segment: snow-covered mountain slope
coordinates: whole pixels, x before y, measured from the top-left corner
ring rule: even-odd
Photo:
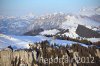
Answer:
[[[100,5],[99,7],[95,7],[85,8],[81,9],[80,14],[82,17],[86,17],[92,20],[96,21],[100,23]]]
[[[29,31],[34,30],[41,28],[45,30],[55,29],[59,28],[66,29],[70,29],[70,31],[72,31],[76,29],[78,24],[80,24],[88,27],[92,29],[95,27],[95,29],[99,27],[100,25],[100,23],[92,20],[86,17],[83,17],[79,15],[72,15],[61,13],[53,13],[55,14],[51,14],[39,16],[38,17],[36,16],[32,17],[28,16],[18,17],[10,17],[10,16],[8,17],[4,16],[6,17],[1,16],[0,21],[0,32],[6,34],[10,34],[21,35]]]
[[[31,13],[29,16],[17,17],[11,16],[13,17],[8,17],[4,16],[6,17],[1,16],[0,19],[0,33],[14,35],[28,35],[33,34],[38,35],[36,34],[47,35],[55,35],[60,32],[63,32],[58,29],[64,30],[63,29],[67,30],[67,29],[70,31],[66,32],[64,32],[60,34],[65,35],[71,38],[73,38],[82,37],[80,36],[76,33],[76,30],[79,24],[89,28],[90,29],[97,31],[100,31],[100,22],[98,22],[89,18],[90,17],[84,17],[84,16],[79,14],[79,15],[70,14],[58,13],[54,13],[52,14],[45,15],[39,16],[33,16]],[[100,39],[100,38],[96,38],[94,39],[98,39],[95,41],[90,38],[85,38],[88,39],[93,42],[95,42],[99,39]],[[40,31],[37,30],[42,29],[43,31],[40,30]],[[31,34],[26,34],[29,33]],[[23,41],[18,41],[21,42]]]
[[[27,28],[30,24],[30,21],[32,20],[28,20],[22,19],[15,17],[17,18],[10,18],[12,19],[8,18],[5,17],[4,19],[0,19],[0,32],[6,34],[15,34],[19,35],[22,34],[28,30]]]
[[[56,35],[59,31],[60,33],[60,31],[56,29],[51,29],[53,30],[46,30],[42,32],[39,33],[42,35]]]
[[[67,20],[60,25],[60,28],[63,29],[70,29],[68,30],[70,31],[63,34],[72,38],[82,37],[80,36],[77,34],[76,35],[76,30],[78,26],[78,25],[82,25],[90,29],[94,30],[94,26],[96,28],[99,28],[100,24],[100,23],[89,19],[85,17],[77,16],[71,15],[67,15],[66,18]],[[98,29],[98,30],[99,30],[100,29]]]
[[[22,36],[8,35],[0,34],[0,49],[10,46],[11,46],[15,49],[20,49],[21,47],[21,49],[25,48],[29,48],[29,44],[33,44],[37,42],[38,43],[46,40],[50,42],[50,44],[55,44],[55,43],[59,45],[64,45],[62,46],[70,45],[71,47],[71,45],[76,43],[77,45],[77,42],[66,40],[54,39],[50,37],[49,38],[44,36],[39,35],[35,36]],[[83,46],[87,47],[89,46],[84,44],[78,43]]]
[[[87,8],[82,8],[80,11],[80,15],[90,17],[94,15],[100,15],[100,7],[85,7]]]
[[[0,34],[0,48],[2,48],[6,47],[10,45],[15,48],[29,48],[29,45],[27,45],[31,43],[40,42],[46,40],[46,38],[42,36],[33,36],[35,37],[31,36],[20,36],[8,35]]]
[[[71,15],[67,15],[66,18],[67,20],[61,24],[63,25],[59,26],[64,29],[72,29],[70,28],[76,29],[78,25],[78,24],[83,25],[91,29],[94,27],[99,27],[100,25],[100,23],[92,20],[85,17],[77,16]]]
[[[26,16],[18,17],[10,18],[10,15],[9,17],[7,16],[3,17],[4,16],[0,16],[3,18],[0,19],[0,32],[6,34],[11,34],[20,35],[32,30],[36,29],[41,28],[45,29],[58,28],[58,27],[61,23],[62,22],[66,20],[64,17],[65,17],[65,14],[59,13],[55,14],[54,12],[54,14],[50,14],[41,16],[33,16],[35,17]]]

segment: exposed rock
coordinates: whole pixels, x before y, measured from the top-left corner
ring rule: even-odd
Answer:
[[[97,32],[85,27],[86,26],[80,25],[78,25],[76,32],[78,35],[82,37],[91,38],[95,37],[96,38],[100,38],[100,34]]]

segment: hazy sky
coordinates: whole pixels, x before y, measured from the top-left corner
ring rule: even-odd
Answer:
[[[31,12],[35,14],[35,15],[39,15],[47,13],[59,12],[72,13],[70,12],[75,13],[76,12],[77,13],[81,8],[86,7],[91,7],[100,6],[100,0],[0,0],[0,15],[6,15],[10,16],[8,15],[16,16],[20,16],[25,15]]]

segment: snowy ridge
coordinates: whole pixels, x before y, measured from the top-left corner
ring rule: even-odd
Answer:
[[[73,13],[73,15],[61,13],[56,13],[50,14],[39,16],[34,16],[31,12],[28,16],[16,17],[12,16],[6,17],[8,16],[0,16],[1,17],[0,20],[0,32],[5,33],[3,34],[8,34],[21,35],[29,31],[41,28],[45,30],[55,29],[58,28],[67,29],[74,30],[74,33],[76,29],[78,25],[78,24],[83,25],[92,29],[94,29],[95,26],[95,30],[97,28],[99,28],[100,23],[92,20],[86,17],[83,17],[79,15],[74,15]],[[25,29],[27,30],[24,30]]]
[[[80,15],[85,16],[91,17],[92,16],[98,14],[96,15],[100,15],[100,7],[87,7],[89,8],[85,7],[87,8],[82,8],[80,11]]]

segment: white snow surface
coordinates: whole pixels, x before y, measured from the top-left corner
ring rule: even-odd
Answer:
[[[11,46],[15,49],[18,49],[29,48],[29,44],[33,44],[37,42],[37,43],[40,42],[47,40],[51,43],[49,44],[54,44],[55,43],[59,45],[65,45],[63,46],[67,45],[71,45],[70,46],[73,44],[77,43],[77,42],[65,40],[55,39],[46,37],[41,35],[33,36],[22,36],[8,35],[0,34],[0,49],[5,48],[9,46]],[[79,44],[83,46],[88,47],[88,46],[80,43]]]
[[[29,48],[29,45],[27,44],[34,44],[36,42],[40,42],[46,40],[46,37],[38,35],[39,36],[22,36],[8,35],[2,35],[4,34],[0,35],[0,48],[4,48],[10,45],[15,48],[18,49],[22,48],[20,49],[25,48]]]
[[[67,32],[63,34],[66,35],[66,36],[72,38],[76,38],[80,36],[74,32]]]
[[[70,37],[73,38],[80,37],[76,34],[76,30],[79,24],[82,25],[83,25],[90,29],[94,30],[93,27],[98,27],[100,26],[100,23],[92,20],[84,17],[83,19],[81,16],[68,15],[65,17],[67,20],[61,24],[60,28],[63,29],[69,29],[69,32],[63,34],[65,34],[65,35]],[[96,29],[97,28],[95,28],[95,29]]]
[[[100,41],[100,38],[88,38],[86,39],[92,42],[96,42]]]
[[[56,29],[51,29],[53,30],[46,30],[40,33],[42,35],[56,35],[59,31],[60,33],[60,31]]]
[[[91,29],[93,28],[91,27],[99,27],[100,25],[100,23],[87,18],[79,16],[72,15],[68,15],[65,17],[67,20],[61,24],[60,28],[65,29],[73,29],[75,31],[77,28],[78,24],[83,25]]]
[[[100,15],[100,7],[86,7],[81,9],[79,14],[83,16],[87,16],[90,17],[96,14],[99,15]]]

